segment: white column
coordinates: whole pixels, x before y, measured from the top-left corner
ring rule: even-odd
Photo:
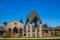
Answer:
[[[24,37],[24,25],[22,25],[22,34]]]
[[[45,30],[44,33],[45,35]]]
[[[51,34],[51,31],[48,31],[49,34]]]
[[[11,34],[13,34],[13,29],[11,29]]]
[[[35,29],[35,37],[37,37],[37,26]]]
[[[30,24],[30,37],[32,37],[32,24]]]
[[[42,37],[42,24],[40,24],[39,27],[39,37]]]
[[[49,35],[47,36],[51,36],[51,31],[48,31]]]
[[[21,34],[19,33],[20,29],[18,27],[18,35]]]
[[[28,38],[28,25],[26,25],[26,35]]]
[[[11,28],[11,35],[12,33],[11,37],[12,37],[16,36],[13,34],[13,28]]]
[[[53,29],[53,35],[55,35],[55,31]]]

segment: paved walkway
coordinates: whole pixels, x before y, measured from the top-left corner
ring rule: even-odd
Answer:
[[[40,38],[0,38],[1,39],[60,39],[60,37],[42,37]]]

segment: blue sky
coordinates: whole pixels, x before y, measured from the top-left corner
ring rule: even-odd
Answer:
[[[2,12],[3,15],[0,17],[0,24],[1,26],[4,21],[5,21],[9,22],[14,20],[18,20],[19,21],[22,17],[24,24],[26,22],[26,18],[28,15],[32,10],[33,8],[37,13],[38,15],[41,19],[43,23],[43,24],[47,24],[52,27],[54,27],[58,25],[60,25],[60,0],[0,0],[0,16]]]

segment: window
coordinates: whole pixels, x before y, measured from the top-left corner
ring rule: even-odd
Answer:
[[[23,35],[26,36],[26,34]]]
[[[13,23],[16,25],[17,25],[17,22]]]

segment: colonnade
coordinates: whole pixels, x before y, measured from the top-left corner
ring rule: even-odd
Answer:
[[[26,25],[26,35],[27,37],[33,37],[33,27],[32,27],[32,24],[30,24],[30,32],[28,32],[29,29],[28,29],[28,25]],[[38,37],[39,34],[39,37],[42,37],[42,24],[39,25],[38,28],[39,28],[39,33],[38,33],[38,31],[37,31],[38,29],[37,28],[35,28],[35,31],[34,34],[35,34],[35,37]],[[30,36],[29,36],[30,33]],[[38,34],[37,33],[38,33]]]

